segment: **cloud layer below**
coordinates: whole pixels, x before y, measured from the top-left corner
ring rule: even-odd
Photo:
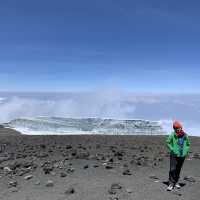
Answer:
[[[20,118],[26,118],[42,116],[50,116],[80,118],[92,117],[122,119],[143,119],[159,121],[167,131],[171,131],[171,124],[172,120],[177,119],[184,123],[184,126],[187,131],[194,135],[200,135],[198,134],[200,118],[200,95],[166,95],[128,94],[122,91],[114,90],[102,90],[89,93],[48,93],[0,93],[0,123],[7,122],[13,119]]]

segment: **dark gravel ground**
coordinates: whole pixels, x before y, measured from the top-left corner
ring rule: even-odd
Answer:
[[[166,136],[116,136],[94,135],[43,136],[26,136],[9,129],[0,128],[0,200],[101,200],[169,200],[179,199],[184,200],[198,200],[200,195],[200,172],[200,138],[196,137],[190,137],[191,145],[190,153],[185,162],[182,172],[180,181],[182,184],[182,189],[171,192],[167,192],[165,183],[168,179],[169,161],[169,156],[165,144]]]

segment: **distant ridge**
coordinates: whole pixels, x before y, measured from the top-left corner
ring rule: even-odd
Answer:
[[[2,125],[0,125],[0,136],[14,136],[17,135],[15,136],[20,135],[22,134],[20,132],[10,128],[6,128]]]
[[[13,128],[25,134],[55,134],[94,134],[117,135],[161,135],[165,133],[159,123],[155,121],[144,120],[140,119],[133,119],[123,120],[113,119],[91,118],[71,118],[49,117],[39,117],[35,118],[21,118],[13,120],[4,125],[7,127]]]

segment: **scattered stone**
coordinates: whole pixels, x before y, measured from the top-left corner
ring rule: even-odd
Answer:
[[[71,154],[72,158],[73,157],[77,155],[77,151],[75,150],[73,150]]]
[[[48,180],[46,184],[46,187],[53,187],[54,186],[54,182],[52,180]]]
[[[66,149],[72,149],[72,146],[70,145],[66,145]]]
[[[75,169],[71,167],[72,168],[68,168],[67,171],[68,173],[72,173],[76,170]]]
[[[60,175],[60,177],[64,178],[65,177],[68,175],[64,172],[61,172]]]
[[[117,197],[109,197],[109,200],[119,200],[119,198]]]
[[[39,180],[34,183],[36,185],[40,185],[40,181]]]
[[[5,162],[3,161],[7,161],[11,158],[9,157],[0,157],[0,163]]]
[[[103,164],[105,167],[105,169],[113,169],[114,168],[112,164],[108,163],[103,163]]]
[[[185,181],[192,182],[192,183],[196,182],[195,178],[191,176],[185,176],[184,179]]]
[[[9,187],[17,187],[18,184],[16,180],[12,181],[11,180],[8,184]]]
[[[128,166],[128,164],[126,163],[122,165],[124,166],[122,167],[127,168]]]
[[[31,169],[35,169],[39,166],[37,164],[32,161],[25,161],[27,162],[23,162],[22,165],[23,168]]]
[[[117,193],[118,192],[114,189],[111,189],[111,187],[108,191],[109,194],[113,195]]]
[[[200,159],[200,154],[198,153],[194,153],[193,156],[193,158],[198,159]]]
[[[54,167],[51,165],[47,163],[43,166],[43,170],[45,174],[50,174],[51,171],[53,171]]]
[[[98,158],[94,155],[91,155],[87,158],[90,160],[96,160]]]
[[[129,169],[125,169],[123,172],[123,175],[132,175],[132,174]]]
[[[8,172],[12,172],[12,171],[9,167],[5,167],[3,168],[5,172],[10,173]]]
[[[126,190],[127,193],[132,193],[134,191],[132,189],[128,188]]]
[[[30,172],[31,171],[28,167],[28,169],[23,169],[25,168],[21,169],[18,173],[19,176],[22,176]]]
[[[46,145],[44,144],[40,144],[40,148],[45,149],[46,149]]]
[[[159,178],[155,175],[150,175],[149,178],[151,179],[158,180]]]
[[[113,163],[114,162],[113,158],[110,158],[108,161],[108,162]]]
[[[89,168],[89,165],[86,165],[82,168],[86,169]]]
[[[13,186],[10,190],[10,192],[15,193],[13,192],[18,192],[18,188],[14,187]]]
[[[78,152],[80,153],[76,153],[75,157],[76,155],[76,159],[88,159],[90,155],[89,152]]]
[[[29,180],[33,178],[33,175],[28,175],[24,177],[25,180]]]
[[[99,160],[105,160],[105,158],[103,154],[96,154],[94,157],[94,159]]]
[[[111,189],[122,189],[122,186],[118,183],[114,183],[111,185]]]
[[[75,190],[71,185],[65,192],[66,195],[70,195],[75,193]]]
[[[114,195],[118,192],[116,191],[122,189],[122,186],[118,183],[113,183],[108,191],[109,194]]]
[[[105,168],[108,169],[113,169],[114,167],[110,165],[106,165]]]
[[[176,191],[172,191],[173,194],[178,196],[182,196],[182,194],[180,192]]]
[[[48,153],[42,152],[44,153],[41,153],[36,157],[41,158],[45,158],[49,156]]]
[[[123,160],[123,157],[122,156],[118,156],[117,159],[119,160]]]
[[[142,166],[142,165],[141,161],[137,161],[136,163],[138,166]]]

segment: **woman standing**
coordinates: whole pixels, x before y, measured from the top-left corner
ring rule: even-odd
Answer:
[[[173,126],[174,131],[169,136],[167,139],[167,146],[170,152],[170,162],[169,181],[169,185],[167,189],[169,191],[170,191],[175,187],[179,189],[180,188],[180,184],[179,186],[178,182],[182,166],[187,155],[188,154],[190,145],[188,135],[183,131],[181,123],[177,121],[174,121]]]

